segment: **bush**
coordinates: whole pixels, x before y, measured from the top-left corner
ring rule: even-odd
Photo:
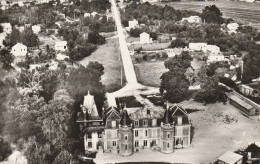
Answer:
[[[6,143],[0,136],[0,146],[1,144],[0,149],[0,161],[2,161],[6,159],[12,152],[10,145],[7,141]]]
[[[143,32],[142,29],[138,28],[133,28],[135,29],[132,28],[129,32],[130,36],[135,37],[139,37],[142,32]]]
[[[105,37],[104,37],[100,35],[96,32],[92,32],[88,33],[88,39],[89,43],[101,45],[105,43]]]

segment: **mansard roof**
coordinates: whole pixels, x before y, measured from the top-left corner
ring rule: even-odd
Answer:
[[[139,108],[138,110],[133,113],[130,114],[130,118],[133,120],[146,119],[161,118],[162,118],[163,114],[164,113],[158,110],[147,108]]]
[[[131,125],[131,120],[127,112],[127,110],[124,110],[120,121],[120,125],[123,126],[127,126]]]

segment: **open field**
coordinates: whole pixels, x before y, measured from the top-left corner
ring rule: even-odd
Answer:
[[[120,53],[119,46],[118,38],[111,38],[113,39],[108,39],[104,45],[99,46],[97,50],[88,57],[85,58],[79,62],[81,64],[85,66],[87,65],[89,61],[97,61],[103,65],[105,70],[101,80],[104,85],[106,85],[106,90],[109,92],[117,90],[121,88],[121,70],[122,68],[123,80],[123,84],[125,83],[124,72],[121,61],[120,57]]]
[[[146,62],[138,63],[134,64],[134,66],[137,77],[138,82],[144,85],[148,86],[159,87],[160,85],[161,80],[160,78],[163,73],[167,71],[167,70],[164,65],[164,61],[158,61],[154,62]]]
[[[104,163],[127,162],[138,162],[143,161],[147,162],[150,161],[159,162],[182,163],[190,163],[194,164],[201,163],[209,163],[214,162],[217,158],[228,150],[232,151],[245,147],[250,143],[259,141],[260,132],[259,121],[252,120],[241,115],[236,108],[228,104],[224,106],[222,103],[212,104],[205,106],[199,103],[194,103],[192,100],[188,103],[197,109],[202,108],[205,110],[188,114],[190,119],[192,120],[192,124],[194,127],[194,136],[192,140],[191,147],[187,149],[177,149],[171,154],[164,154],[160,152],[154,151],[149,149],[143,150],[128,157],[122,157],[119,155],[115,155],[110,153],[98,154],[95,160],[96,163]]]
[[[199,12],[202,12],[202,10],[205,6],[214,4],[220,9],[223,14],[224,17],[229,17],[235,20],[243,23],[250,24],[257,29],[260,30],[260,3],[237,2],[233,1],[209,1],[205,2],[203,1],[199,1],[193,2],[195,1],[190,1],[188,2],[174,2],[168,3],[166,4],[172,6],[176,9],[187,10],[191,10]],[[161,5],[165,5],[166,3],[155,3]]]

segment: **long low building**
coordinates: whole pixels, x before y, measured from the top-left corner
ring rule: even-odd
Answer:
[[[257,104],[248,99],[243,96],[238,94],[238,93],[233,92],[231,93],[227,93],[228,99],[230,103],[231,104],[238,108],[241,113],[247,116],[255,116],[260,115],[260,106]]]

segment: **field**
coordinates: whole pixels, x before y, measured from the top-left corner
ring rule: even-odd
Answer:
[[[148,86],[159,87],[161,82],[160,78],[162,74],[163,73],[167,71],[167,70],[164,65],[164,61],[157,61],[155,62],[145,62],[134,64],[134,66],[137,77],[138,82],[144,85]]]
[[[205,2],[201,1],[190,1],[188,2],[175,2],[167,3],[167,5],[171,5],[172,6],[176,9],[189,10],[197,11],[198,12],[202,12],[202,10],[205,6],[214,4],[220,9],[223,14],[224,17],[229,17],[235,20],[243,23],[250,24],[257,29],[260,30],[260,3],[237,2],[231,1],[209,1]],[[164,5],[166,3],[155,3],[160,5]]]
[[[202,108],[202,111],[194,112],[188,114],[192,124],[194,128],[194,137],[192,138],[191,147],[187,149],[177,149],[171,154],[164,154],[160,152],[151,150],[149,149],[143,150],[128,157],[122,157],[119,155],[115,155],[110,153],[98,154],[97,159],[93,160],[97,163],[104,163],[127,162],[138,162],[142,161],[147,162],[151,161],[158,162],[183,163],[190,163],[194,164],[199,163],[210,163],[214,162],[217,158],[229,150],[234,151],[240,148],[244,148],[250,143],[259,141],[260,132],[259,121],[249,119],[240,114],[237,109],[229,104],[225,105],[221,103],[207,105],[206,107],[201,104],[190,101],[188,103],[194,108],[198,109]]]
[[[117,90],[121,88],[121,69],[122,67],[123,85],[125,82],[124,72],[120,58],[120,54],[118,38],[111,38],[113,39],[108,39],[104,45],[99,46],[97,50],[88,57],[85,58],[79,62],[81,64],[85,66],[87,65],[89,61],[97,61],[103,65],[105,70],[104,71],[104,75],[102,75],[102,79],[101,80],[104,85],[106,85],[106,90],[109,92]]]

